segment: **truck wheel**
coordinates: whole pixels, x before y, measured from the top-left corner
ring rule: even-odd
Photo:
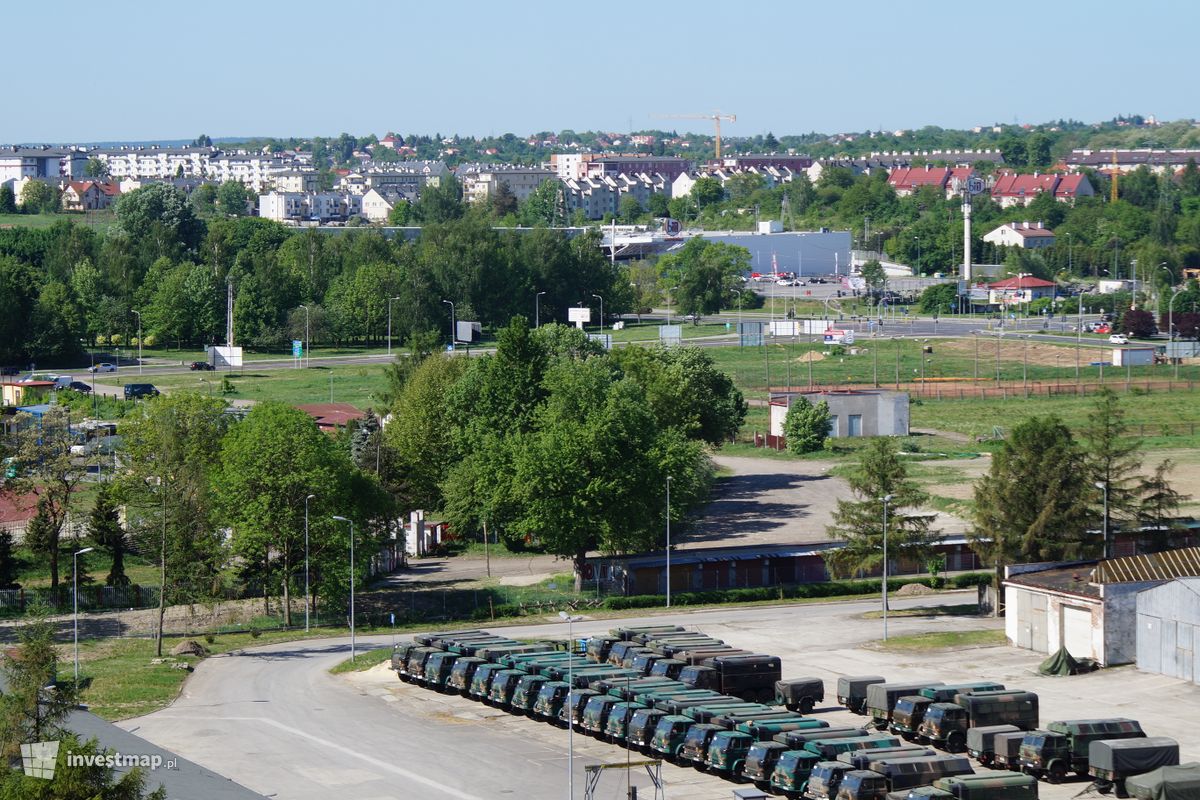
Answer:
[[[1127,792],[1124,780],[1122,779],[1114,783],[1115,789],[1115,793],[1118,798],[1128,798],[1129,796],[1128,792]]]
[[[965,736],[959,731],[954,731],[947,737],[946,748],[949,753],[961,753],[965,748]]]
[[[979,756],[977,760],[980,765],[984,767],[991,767],[994,762],[994,757],[990,754],[984,753]]]
[[[804,714],[809,714],[812,712],[815,705],[813,698],[809,697],[804,697],[799,704],[799,710]]]
[[[1107,794],[1111,793],[1113,789],[1113,785],[1109,782],[1097,780],[1095,783],[1096,790],[1102,794]]]
[[[1047,777],[1049,782],[1055,784],[1061,783],[1065,779],[1067,772],[1066,766],[1060,762],[1054,762],[1049,767],[1047,771]]]
[[[789,711],[795,713],[800,711],[799,707],[794,703],[786,703],[785,708]]]

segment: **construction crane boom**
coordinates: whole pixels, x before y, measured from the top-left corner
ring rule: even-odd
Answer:
[[[723,114],[719,111],[712,114],[665,114],[655,115],[656,118],[663,119],[678,119],[709,120],[713,122],[715,127],[715,158],[721,159],[721,125],[722,119],[731,123],[736,122],[736,114]]]

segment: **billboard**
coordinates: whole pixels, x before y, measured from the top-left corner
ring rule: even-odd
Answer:
[[[824,331],[823,338],[824,343],[829,344],[853,344],[854,340],[854,331],[846,329],[835,329],[831,328]]]
[[[478,342],[481,338],[482,329],[480,322],[468,321],[460,321],[456,322],[455,338],[456,342],[467,343],[473,343]]]
[[[772,320],[770,323],[770,331],[772,336],[785,337],[791,337],[800,335],[803,331],[800,321],[790,320]]]
[[[659,326],[659,333],[660,343],[666,346],[671,346],[680,344],[682,337],[682,326],[677,324],[665,325]]]
[[[588,307],[572,307],[568,309],[568,321],[574,323],[587,323],[591,322],[591,309]]]
[[[234,367],[241,368],[243,364],[242,348],[234,346],[212,346],[208,348],[209,363],[216,368],[228,367],[230,368]]]

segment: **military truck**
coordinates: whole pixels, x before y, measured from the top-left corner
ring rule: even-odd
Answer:
[[[711,724],[698,722],[687,728],[683,741],[677,752],[677,758],[679,762],[689,764],[700,771],[704,769],[709,745],[714,735],[725,728]]]
[[[1200,800],[1200,762],[1191,762],[1177,766],[1162,767],[1144,774],[1128,777],[1125,783],[1127,792],[1137,800]]]
[[[737,776],[741,772],[745,758],[754,742],[754,737],[746,733],[726,730],[717,732],[712,738],[705,761],[706,770],[722,775]]]
[[[840,753],[854,750],[890,748],[901,746],[901,740],[892,736],[880,734],[864,737],[843,737],[827,739],[818,739],[805,743],[804,749],[821,756],[823,760],[834,760]]]
[[[528,674],[524,670],[516,669],[502,669],[493,676],[485,703],[504,709],[508,708],[511,703],[516,687],[521,678]]]
[[[578,727],[581,722],[583,711],[590,699],[599,693],[586,689],[574,688],[569,695],[569,701],[565,700],[560,710],[560,718],[564,726],[571,725]]]
[[[1115,789],[1118,797],[1126,797],[1125,784],[1126,778],[1166,766],[1174,766],[1180,763],[1178,742],[1168,737],[1147,737],[1133,739],[1092,741],[1088,751],[1089,774],[1094,777],[1098,790],[1103,794]]]
[[[673,763],[684,741],[688,729],[697,724],[692,718],[681,714],[669,714],[658,719],[650,745],[650,750],[661,755],[666,760]]]
[[[531,714],[536,703],[542,685],[548,682],[544,675],[528,674],[519,679],[513,692],[509,707],[510,712],[516,714]]]
[[[619,665],[624,657],[625,652],[633,648],[640,648],[645,646],[635,642],[626,640],[612,643],[609,649],[606,659],[607,663],[615,666]]]
[[[637,672],[639,676],[644,676],[645,673],[633,669],[633,664],[637,656],[645,654],[658,656],[658,653],[648,648],[639,646],[639,647],[630,648],[626,649],[619,663],[615,665],[624,669]]]
[[[476,629],[468,629],[470,630],[425,632],[412,635],[412,640],[422,646],[435,646],[434,641],[451,637],[491,636],[488,632]]]
[[[420,646],[409,651],[404,670],[400,675],[401,679],[409,682],[421,684],[424,682],[424,667],[427,660],[432,654],[444,651],[428,646]]]
[[[823,702],[825,695],[824,683],[822,679],[814,677],[803,677],[784,680],[780,680],[775,683],[775,704],[785,706],[788,710],[797,711],[806,714],[811,713],[817,702]]]
[[[496,673],[504,669],[501,665],[489,662],[478,666],[472,678],[468,692],[468,696],[482,702],[487,698],[490,691],[492,680]]]
[[[634,712],[627,726],[626,739],[626,747],[648,753],[658,721],[666,716],[666,712],[648,707]]]
[[[783,753],[789,751],[786,746],[774,741],[759,741],[752,744],[745,757],[741,771],[740,777],[755,784],[759,788],[765,790],[769,787],[775,766]],[[811,757],[814,764],[817,758]]]
[[[557,724],[559,720],[559,715],[570,685],[563,681],[547,681],[541,685],[532,711],[531,716]]]
[[[734,730],[739,725],[749,721],[787,721],[796,719],[796,715],[783,709],[760,712],[736,712],[719,714],[708,719],[712,724],[716,724],[728,730]]]
[[[1020,747],[1026,734],[1023,730],[1018,732],[996,734],[993,738],[993,759],[992,768],[1021,772],[1020,757]]]
[[[606,662],[610,650],[613,644],[623,640],[619,637],[614,635],[599,635],[587,638],[585,650],[586,656],[589,661],[598,662]]]
[[[611,629],[610,634],[623,640],[631,640],[642,643],[657,636],[673,633],[686,633],[686,629],[677,625],[656,625],[652,626],[628,626]]]
[[[421,646],[413,642],[411,643],[401,643],[394,646],[393,649],[390,662],[390,668],[399,675],[403,672],[407,659],[408,653],[416,647]]]
[[[1052,783],[1060,782],[1072,771],[1081,776],[1088,775],[1088,755],[1091,742],[1106,739],[1119,739],[1142,738],[1146,735],[1137,721],[1124,718],[1108,718],[1059,721],[1051,722],[1045,730],[1027,732],[1020,746],[1020,763],[1022,771],[1040,778],[1045,777]]]
[[[565,663],[569,661],[581,662],[585,661],[565,651],[548,650],[523,653],[509,653],[494,660],[507,668],[524,668],[528,665],[534,665],[558,663]],[[586,666],[595,666],[587,661]]]
[[[837,692],[837,698],[839,703],[853,713],[862,715],[866,713],[867,689],[872,685],[885,683],[886,679],[881,676],[873,675],[860,675],[858,676],[843,676],[838,679]]]
[[[916,741],[919,737],[919,729],[931,704],[938,702],[952,702],[958,694],[969,692],[1003,690],[1005,686],[992,682],[974,682],[925,688],[915,695],[905,695],[897,699],[889,726],[889,731],[910,741]]]
[[[821,762],[819,757],[805,750],[787,749],[779,755],[771,772],[767,789],[773,793],[780,793],[793,800],[803,795],[807,789],[812,773]]]
[[[663,692],[653,691],[636,694],[634,699],[652,706],[661,708],[667,703],[676,700],[684,701],[693,699],[708,700],[724,697],[721,693],[706,689],[685,689],[681,690],[670,690]]]
[[[445,691],[466,696],[470,687],[470,683],[477,668],[487,662],[480,658],[472,656],[460,656],[454,663],[445,685]]]
[[[939,681],[920,681],[916,682],[899,682],[874,684],[867,687],[866,694],[866,709],[878,730],[886,730],[891,723],[892,713],[898,699],[903,696],[920,694],[922,689],[945,685]]]
[[[837,793],[837,800],[883,800],[888,793],[930,784],[940,778],[975,773],[966,757],[952,755],[935,756],[886,760],[874,763],[872,770],[851,770],[844,775]]]
[[[983,766],[988,767],[992,765],[995,757],[994,740],[996,735],[1006,733],[1014,733],[1020,730],[1016,726],[1004,724],[974,727],[967,731],[967,754]]]
[[[930,748],[914,745],[905,745],[900,747],[849,751],[838,754],[837,760],[850,765],[852,769],[873,769],[873,764],[880,761],[902,758],[912,758],[934,756],[938,753]]]
[[[954,776],[936,779],[930,787],[919,787],[906,791],[904,800],[926,798],[957,798],[957,800],[1038,800],[1038,781],[1031,776],[1020,774],[991,773],[990,774]]]
[[[598,737],[602,735],[611,709],[620,699],[612,695],[598,694],[589,698],[580,719],[580,729],[586,733]]]
[[[679,679],[700,688],[708,688],[752,702],[771,703],[775,698],[775,683],[781,679],[781,662],[778,656],[755,654],[744,656],[740,655],[720,656],[705,660],[703,666],[689,666],[681,670]]]
[[[707,705],[689,708],[687,713],[699,722],[710,723],[717,717],[722,716],[739,715],[761,713],[773,713],[777,711],[774,707],[751,703],[742,703],[733,705],[723,704],[712,706]]]
[[[679,659],[664,658],[655,662],[650,671],[649,677],[663,677],[676,681],[683,667],[688,666],[687,662]]]
[[[464,645],[461,649],[464,654],[480,657],[488,661],[495,661],[505,655],[516,653],[543,652],[545,646],[539,645],[516,643],[502,643],[470,644]]]
[[[604,738],[613,743],[623,742],[626,736],[627,726],[635,711],[646,707],[642,704],[628,701],[621,701],[616,703],[611,707],[605,727]]]
[[[983,691],[956,695],[954,703],[935,703],[930,706],[919,729],[921,740],[955,753],[965,751],[967,744],[967,733],[972,727],[1008,724],[1027,731],[1036,728],[1038,723],[1038,697],[1035,693],[1022,691]]]
[[[643,676],[648,675],[653,666],[654,662],[663,658],[662,654],[652,652],[638,653],[631,662],[629,668]]]
[[[687,686],[681,682],[664,679],[648,678],[629,681],[625,680],[607,679],[588,686],[600,692],[600,683],[610,684],[607,693],[616,695],[625,700],[632,700],[640,693],[659,691],[680,691],[687,690]]]
[[[453,667],[460,655],[449,652],[434,652],[428,657],[424,665],[423,684],[428,688],[438,691],[443,691]]]
[[[787,731],[776,735],[773,740],[786,744],[792,749],[803,749],[805,744],[810,741],[834,738],[865,737],[869,735],[866,729],[858,728],[826,728],[828,729]]]
[[[828,729],[829,725],[827,721],[808,717],[795,717],[788,719],[747,720],[736,725],[734,730],[744,732],[750,735],[757,741],[764,741],[773,740],[774,736],[779,734],[797,730],[807,730],[814,731]]]
[[[691,709],[700,707],[713,709],[724,708],[733,708],[744,704],[736,698],[719,695],[709,698],[699,697],[701,698],[678,699],[655,704],[670,714],[686,714],[690,715]]]
[[[833,760],[823,760],[814,764],[807,782],[801,790],[804,796],[810,800],[832,800],[836,797],[842,778],[853,769],[847,764]]]

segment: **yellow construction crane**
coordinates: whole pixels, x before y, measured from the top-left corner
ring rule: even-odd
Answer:
[[[655,115],[658,119],[677,119],[710,120],[715,124],[715,157],[720,160],[721,154],[721,122],[724,120],[730,122],[736,122],[736,114],[723,114],[719,111],[712,114],[669,114]]]

